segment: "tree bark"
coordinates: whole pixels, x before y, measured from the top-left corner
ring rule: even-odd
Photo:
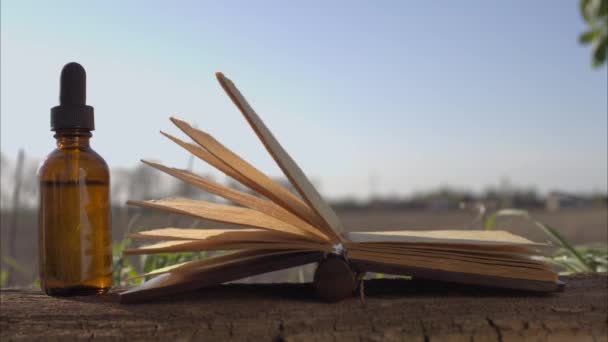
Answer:
[[[366,300],[364,305],[357,296],[331,305],[317,300],[311,284],[236,284],[222,285],[145,304],[120,305],[115,292],[103,297],[82,297],[52,298],[34,290],[1,290],[0,337],[1,341],[22,340],[105,340],[110,339],[136,341],[161,340],[177,341],[186,340],[220,341],[224,340],[349,341],[357,340],[376,341],[524,341],[528,340],[575,341],[606,341],[608,319],[607,274],[588,274],[562,278],[567,284],[564,292],[544,295],[416,280],[395,280],[381,279],[367,281],[365,285]]]

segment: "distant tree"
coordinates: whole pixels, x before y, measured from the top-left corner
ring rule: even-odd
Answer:
[[[9,166],[9,161],[8,159],[3,152],[0,152],[0,169],[4,169]]]
[[[608,0],[580,0],[580,12],[588,27],[588,30],[580,35],[579,40],[581,44],[593,45],[592,63],[594,67],[599,67],[605,63],[608,44]]]
[[[38,204],[38,198],[39,184],[36,180],[37,180],[37,173],[39,165],[39,160],[35,159],[27,159],[24,161],[23,172],[23,177],[24,181],[21,188],[21,206],[26,207],[36,207]]]
[[[0,208],[8,208],[10,205],[11,192],[8,190],[11,189],[12,191],[11,182],[11,172],[9,172],[11,165],[9,160],[4,153],[0,152]]]
[[[173,187],[170,191],[172,196],[173,195],[186,198],[197,199],[209,201],[214,201],[214,195],[195,186],[183,181],[175,179],[171,179],[175,182],[173,183]],[[192,172],[202,178],[212,182],[216,182],[212,174],[199,174]],[[191,169],[188,170],[191,171]]]
[[[37,178],[38,160],[25,158],[25,154],[20,152],[17,159],[22,158],[21,165],[13,164],[4,153],[0,153],[0,207],[4,209],[12,209],[13,201],[15,197],[14,188],[17,178],[24,180],[20,183],[18,198],[19,196],[18,208],[28,208],[35,207],[38,203],[38,185]]]
[[[158,194],[162,183],[159,176],[159,172],[146,165],[140,164],[132,171],[130,178],[130,185],[129,192],[132,199],[151,199],[155,193]]]
[[[126,168],[113,168],[111,171],[111,194],[113,205],[123,206],[127,200],[132,199],[130,195],[131,187],[131,170]]]

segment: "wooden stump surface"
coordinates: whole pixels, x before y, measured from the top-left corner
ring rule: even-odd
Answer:
[[[103,297],[51,298],[35,290],[2,290],[0,297],[0,337],[1,341],[40,340],[50,341],[89,340],[170,341],[193,340],[215,341],[232,340],[273,341],[279,340],[294,341],[506,341],[607,341],[608,309],[608,281],[606,275],[590,274],[562,278],[568,283],[565,292],[548,295],[532,295],[528,293],[480,288],[418,280],[392,280],[382,279],[365,281],[366,300],[364,305],[357,296],[338,303],[324,303],[316,299],[312,284],[232,284],[218,286],[145,304],[120,305],[115,292]]]

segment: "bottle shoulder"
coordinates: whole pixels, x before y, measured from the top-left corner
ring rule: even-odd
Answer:
[[[68,181],[79,181],[83,179],[101,181],[109,181],[109,169],[104,159],[91,148],[76,148],[64,149],[56,148],[41,162],[38,171],[38,176],[41,181],[55,180]]]

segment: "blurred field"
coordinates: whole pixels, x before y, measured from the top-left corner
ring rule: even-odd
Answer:
[[[338,213],[347,228],[351,231],[405,229],[479,229],[479,226],[471,225],[476,216],[475,212],[454,209],[450,210],[408,209],[403,210],[370,208],[369,209],[339,210]],[[605,206],[595,208],[568,208],[553,212],[538,209],[530,211],[534,217],[554,227],[574,244],[584,244],[608,241],[608,210]],[[113,240],[118,241],[123,240],[128,226],[133,230],[172,226],[177,227],[225,227],[226,225],[200,220],[194,220],[185,216],[163,214],[155,211],[132,208],[114,208],[113,213]],[[30,286],[37,278],[37,260],[38,256],[37,237],[37,212],[33,209],[20,211],[16,219],[18,231],[16,239],[15,258],[23,272],[15,272],[11,286]],[[547,237],[529,222],[519,219],[500,218],[495,225],[499,229],[505,229],[538,241],[547,241]],[[255,281],[301,281],[309,279],[314,268],[308,267],[299,272],[287,271],[256,277]],[[13,212],[2,211],[1,245],[3,253],[8,250],[8,227]]]

